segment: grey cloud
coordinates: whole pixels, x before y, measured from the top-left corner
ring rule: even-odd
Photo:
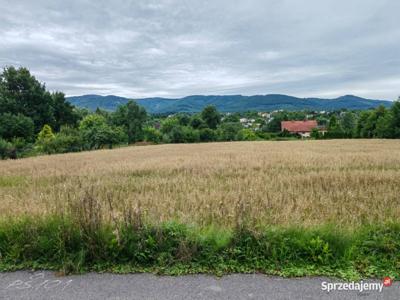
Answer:
[[[322,0],[287,0],[211,1],[143,1],[56,1],[52,0],[22,1],[0,1],[0,66],[14,65],[27,67],[52,90],[63,90],[68,96],[88,93],[111,94],[133,97],[161,96],[178,97],[193,94],[248,94],[284,93],[299,96],[322,96],[333,97],[350,93],[372,98],[395,99],[400,93],[400,29],[398,22],[399,0]]]

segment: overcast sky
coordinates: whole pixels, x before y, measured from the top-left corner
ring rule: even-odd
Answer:
[[[50,89],[64,91],[68,96],[86,94],[116,95],[136,98],[153,96],[178,97],[194,94],[258,94],[281,93],[304,97],[310,96],[329,97],[351,94],[378,99],[396,99],[400,94],[400,0],[308,0],[184,1],[171,1],[39,0],[12,1],[0,0],[0,66],[14,65],[28,67],[34,75]]]

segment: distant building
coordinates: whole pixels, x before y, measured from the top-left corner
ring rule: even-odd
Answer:
[[[240,118],[239,121],[242,125],[242,126],[246,128],[250,128],[253,127],[253,123],[254,124],[256,120],[254,119]]]
[[[260,116],[266,119],[270,119],[271,118],[271,114],[266,112],[262,113],[261,112]]]
[[[286,130],[290,132],[291,133],[300,135],[302,137],[310,137],[311,131],[315,128],[316,128],[321,131],[324,131],[318,125],[316,120],[308,120],[304,121],[282,121],[281,124],[281,129],[282,131]]]

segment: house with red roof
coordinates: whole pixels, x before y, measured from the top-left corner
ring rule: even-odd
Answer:
[[[306,120],[304,121],[282,121],[281,124],[281,131],[285,130],[293,134],[297,134],[301,136],[302,137],[310,137],[311,133],[314,128],[317,128],[320,132],[324,133],[324,129],[320,128],[318,125],[316,120]]]

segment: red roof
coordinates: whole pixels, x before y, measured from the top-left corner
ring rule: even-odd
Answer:
[[[282,121],[281,124],[281,128],[282,132],[285,129],[290,132],[296,133],[297,132],[311,132],[314,127],[315,129],[318,125],[316,120],[310,120],[306,121]]]

